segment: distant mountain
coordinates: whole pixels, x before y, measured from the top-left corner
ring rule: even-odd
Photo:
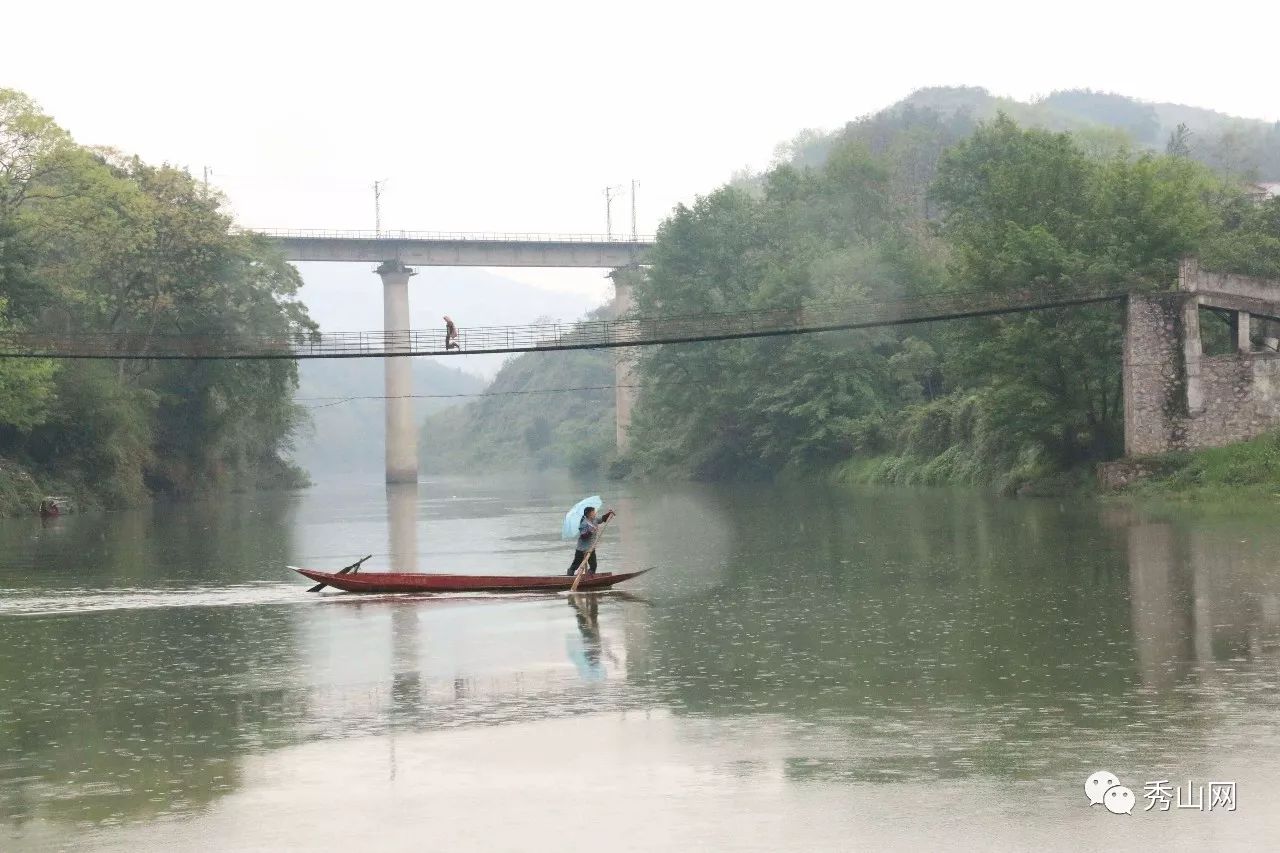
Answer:
[[[1021,125],[1077,133],[1087,147],[1112,146],[1125,139],[1135,147],[1163,150],[1181,123],[1189,130],[1187,149],[1190,157],[1240,180],[1280,181],[1280,123],[1231,116],[1214,110],[1178,104],[1148,102],[1118,94],[1088,90],[1065,90],[1028,102],[997,96],[979,87],[934,87],[919,90],[877,114],[856,119],[832,134],[806,130],[780,149],[782,157],[805,166],[822,162],[835,139],[848,135],[863,138],[875,149],[877,140],[894,138],[904,126],[920,125],[922,115],[933,114],[951,130],[960,132],[1003,111]]]
[[[1280,179],[1280,123],[1237,117],[1209,109],[1170,103],[1147,102],[1119,94],[1087,90],[1067,90],[1055,92],[1042,99],[1026,103],[994,96],[981,88],[921,89],[900,103],[928,107],[943,111],[969,108],[977,118],[988,118],[1002,110],[1021,123],[1056,130],[1082,130],[1092,128],[1107,128],[1124,132],[1138,146],[1163,150],[1180,123],[1190,131],[1188,147],[1191,158],[1242,179],[1270,181]]]
[[[318,482],[339,478],[380,479],[384,472],[384,401],[380,399],[343,399],[382,396],[384,386],[384,367],[382,359],[323,360],[300,362],[299,404],[308,407],[313,422],[298,441],[292,458]],[[486,385],[484,379],[426,358],[413,359],[414,393],[422,395],[476,394]],[[431,415],[466,402],[467,398],[415,399],[415,420],[420,423]]]
[[[423,427],[420,443],[424,473],[458,473],[470,471],[527,471],[568,468],[582,474],[601,470],[615,455],[614,350],[571,350],[525,353],[508,361],[485,391],[490,395],[429,417]]]

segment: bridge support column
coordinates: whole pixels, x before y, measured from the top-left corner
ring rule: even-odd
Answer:
[[[1201,364],[1202,348],[1199,323],[1199,312],[1200,306],[1197,298],[1194,294],[1184,299],[1182,310],[1182,319],[1184,375],[1186,402],[1187,411],[1192,415],[1200,414],[1204,409],[1204,398],[1201,380]]]
[[[1246,354],[1251,352],[1252,348],[1251,335],[1251,315],[1244,311],[1236,311],[1233,324],[1236,338],[1236,348],[1238,352]]]
[[[416,483],[418,479],[417,435],[413,416],[412,385],[412,366],[410,356],[385,357],[385,439],[386,483]],[[414,271],[398,261],[385,261],[376,270],[383,282],[384,330],[387,336],[386,349],[391,352],[410,350],[410,324],[408,282]]]
[[[619,453],[625,453],[629,446],[629,432],[632,409],[637,395],[635,386],[634,370],[635,350],[631,348],[615,348],[615,392],[616,448]],[[633,286],[640,273],[639,267],[616,268],[609,274],[615,287],[614,318],[625,317],[634,310]]]

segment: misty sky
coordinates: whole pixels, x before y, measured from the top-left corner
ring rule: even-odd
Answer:
[[[639,230],[650,233],[672,205],[713,188],[740,167],[767,165],[776,145],[806,127],[834,127],[929,85],[982,85],[999,94],[1028,98],[1062,88],[1090,87],[1214,108],[1249,117],[1280,120],[1273,44],[1280,22],[1280,3],[1195,4],[1122,2],[753,3],[644,2],[428,3],[116,2],[6,4],[0,41],[0,85],[25,90],[83,143],[112,145],[152,160],[210,169],[243,225],[262,227],[372,228],[372,180],[385,177],[384,227],[422,230],[602,232],[605,186],[639,179]],[[594,305],[608,292],[600,272],[502,271],[511,278],[578,293]],[[626,194],[614,208],[618,230],[630,230]]]

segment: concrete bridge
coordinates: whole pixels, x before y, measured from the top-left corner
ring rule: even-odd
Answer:
[[[408,352],[410,327],[408,283],[415,266],[547,267],[610,269],[615,286],[615,307],[620,314],[631,311],[631,272],[641,264],[653,243],[653,237],[622,238],[611,235],[523,233],[480,233],[381,231],[258,230],[281,248],[289,260],[297,262],[375,262],[383,286],[384,332],[391,341],[404,340],[403,348],[389,347],[391,354]],[[411,365],[406,357],[385,359],[386,479],[389,483],[418,481],[417,429],[413,421]],[[616,369],[617,443],[624,448],[634,393],[629,357],[625,350],[618,350]]]
[[[380,264],[392,260],[407,266],[451,266],[591,268],[611,269],[639,264],[654,240],[649,235],[632,239],[608,235],[537,233],[491,233],[380,231],[263,230],[255,232],[271,238],[293,262],[363,262]]]

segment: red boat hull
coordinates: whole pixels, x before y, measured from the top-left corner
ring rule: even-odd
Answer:
[[[385,573],[377,572],[340,574],[302,568],[290,567],[305,577],[347,592],[366,593],[481,592],[551,592],[568,591],[572,584],[573,576],[504,576],[409,573]],[[604,589],[646,573],[647,569],[640,571],[616,574],[604,572],[583,576],[578,586],[579,591]]]

